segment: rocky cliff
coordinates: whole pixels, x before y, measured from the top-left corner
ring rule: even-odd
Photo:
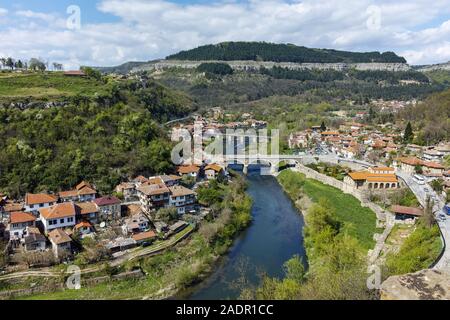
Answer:
[[[216,63],[220,62],[229,64],[234,70],[238,70],[249,71],[258,70],[262,67],[270,69],[276,66],[293,70],[310,70],[314,69],[321,70],[331,70],[344,71],[350,69],[354,69],[364,71],[370,70],[393,71],[406,71],[411,69],[409,65],[404,63],[305,63],[277,62],[240,61],[199,61],[165,60],[160,60],[154,62],[139,66],[133,69],[132,72],[147,71],[159,71],[171,68],[179,68],[192,69],[196,68],[203,63]]]

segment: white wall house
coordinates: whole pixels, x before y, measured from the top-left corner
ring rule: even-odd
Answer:
[[[60,203],[48,208],[44,208],[39,210],[42,224],[43,224],[44,228],[47,233],[52,230],[59,228],[64,228],[71,227],[75,226],[76,222],[76,206],[72,203]]]
[[[35,226],[36,217],[30,213],[22,212],[12,212],[10,215],[9,225],[8,226],[11,240],[18,240],[22,239],[24,235],[27,228]]]
[[[170,198],[169,205],[177,208],[178,214],[182,215],[183,214],[194,209],[196,201],[196,193],[191,190],[187,188],[180,186],[177,186],[169,188],[171,193]]]
[[[43,208],[47,208],[52,206],[57,203],[58,199],[56,196],[47,194],[35,194],[27,193],[25,199],[25,204],[24,208],[26,212],[30,212],[36,215],[40,214],[39,213],[39,209]]]

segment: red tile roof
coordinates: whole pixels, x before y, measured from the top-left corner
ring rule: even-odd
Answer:
[[[43,208],[39,209],[40,215],[46,219],[54,219],[68,217],[75,216],[76,214],[76,208],[74,204],[72,203],[60,203],[48,208]]]
[[[36,221],[36,217],[29,213],[23,212],[12,212],[10,215],[10,223],[14,224],[17,223],[21,223],[32,222]]]
[[[103,206],[119,204],[122,202],[119,199],[113,196],[104,196],[106,197],[99,198],[94,200],[93,202],[99,206]]]
[[[58,198],[55,196],[47,194],[35,194],[27,193],[25,199],[26,204],[28,205],[41,204],[48,203],[52,203],[57,202]]]
[[[393,205],[395,206],[392,206],[390,211],[397,214],[404,214],[418,216],[422,216],[422,210],[418,208]]]

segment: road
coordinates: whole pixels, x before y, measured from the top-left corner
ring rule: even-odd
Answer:
[[[437,221],[444,239],[446,245],[445,247],[445,251],[442,257],[438,262],[434,268],[440,270],[444,269],[446,270],[450,270],[450,247],[448,246],[450,243],[450,219],[440,219],[439,215],[443,213],[443,209],[445,205],[444,201],[433,190],[428,184],[420,185],[414,180],[412,175],[400,171],[396,171],[397,175],[403,179],[411,190],[415,194],[421,205],[425,207],[427,197],[429,196],[433,198],[434,202],[433,212],[435,213]],[[428,192],[424,191],[428,188]]]

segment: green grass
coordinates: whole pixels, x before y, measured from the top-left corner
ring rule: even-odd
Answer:
[[[57,99],[63,97],[68,97],[78,95],[91,96],[104,93],[111,86],[95,79],[76,77],[69,77],[65,76],[61,73],[50,73],[34,73],[20,74],[0,73],[0,98],[8,98],[13,99],[30,97],[40,99]]]
[[[422,222],[419,222],[416,228],[410,236],[405,240],[397,254],[392,253],[387,256],[386,263],[387,275],[398,275],[417,272],[418,271],[429,268],[439,255],[442,249],[442,243],[440,237],[439,227],[435,225],[431,228],[426,227]]]
[[[375,242],[372,236],[377,232],[376,223],[376,215],[372,210],[362,207],[360,201],[354,197],[344,193],[340,190],[311,179],[306,179],[303,174],[288,170],[281,173],[278,178],[280,183],[293,200],[295,201],[302,192],[308,196],[313,202],[317,203],[322,199],[326,199],[331,207],[335,210],[339,220],[343,223],[349,235],[353,236],[358,240],[362,247],[368,250],[374,247]]]
[[[424,73],[434,81],[440,84],[444,84],[445,85],[450,86],[450,70],[435,70],[433,71],[429,71]]]

